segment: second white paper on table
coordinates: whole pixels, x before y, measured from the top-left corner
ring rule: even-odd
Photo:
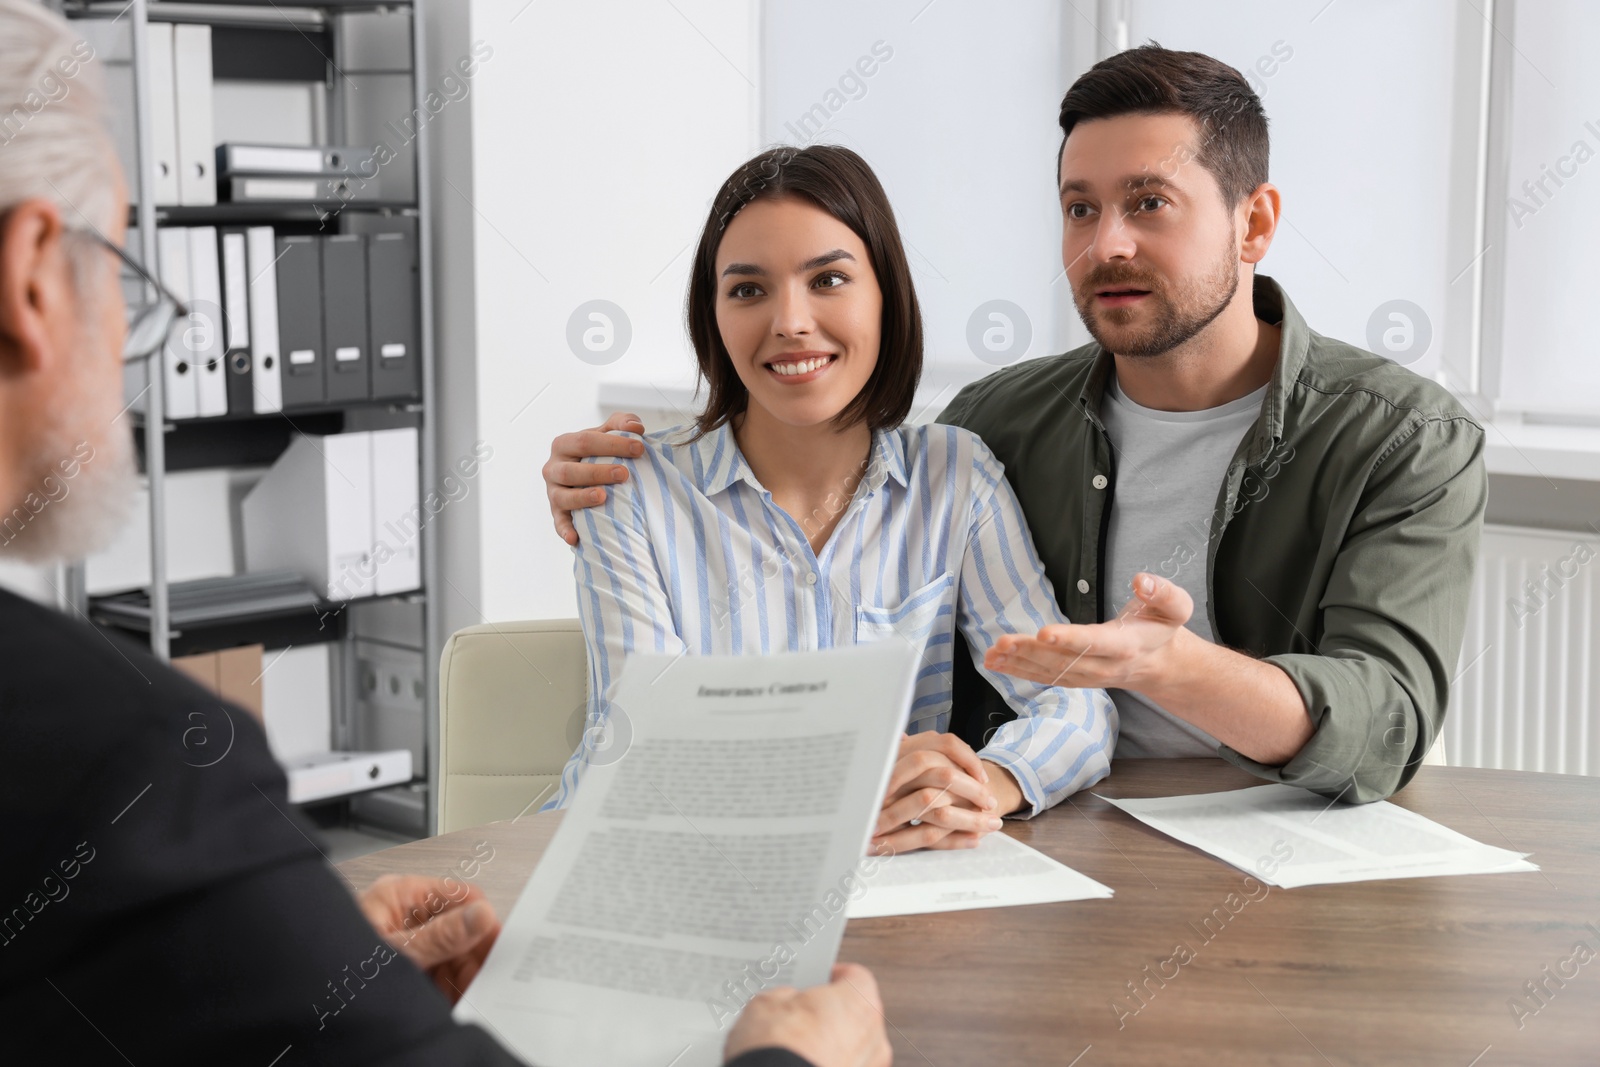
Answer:
[[[847,915],[853,919],[1110,898],[1113,890],[1001,832],[986,835],[976,848],[911,852],[883,858],[869,875],[862,869],[866,892],[849,904]]]
[[[1281,888],[1395,878],[1539,870],[1520,853],[1487,845],[1388,801],[1358,806],[1338,803],[1291,786],[1275,783],[1219,793],[1126,800],[1101,797],[1148,825]]]

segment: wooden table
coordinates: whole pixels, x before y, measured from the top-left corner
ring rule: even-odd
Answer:
[[[850,921],[840,957],[870,966],[881,984],[897,1064],[969,1065],[1228,1064],[1446,1064],[1452,1067],[1600,1063],[1600,778],[1428,766],[1393,801],[1489,844],[1530,852],[1542,872],[1413,879],[1275,890],[1084,793],[1031,821],[1008,821],[1005,832],[1115,889],[1115,899]],[[503,916],[508,912],[559,822],[555,814],[528,816],[400,846],[339,865],[359,888],[387,871],[447,874],[493,853],[474,878]],[[1219,791],[1258,783],[1221,760],[1131,761],[1120,761],[1094,791],[1121,798]]]

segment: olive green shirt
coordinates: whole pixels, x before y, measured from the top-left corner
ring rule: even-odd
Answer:
[[[1274,280],[1257,275],[1253,294],[1256,317],[1281,327],[1280,354],[1256,423],[1244,436],[1219,488],[1207,559],[1208,615],[1217,643],[1277,665],[1294,681],[1316,731],[1297,755],[1280,767],[1260,764],[1222,745],[1218,755],[1263,777],[1359,803],[1384,799],[1408,782],[1440,732],[1459,655],[1487,494],[1483,430],[1445,389],[1381,357],[1313,332]],[[1116,459],[1099,413],[1113,357],[1094,343],[1071,352],[1011,366],[966,387],[938,419],[977,432],[1006,467],[1061,607],[1072,621],[1105,620],[1105,535],[1116,484]],[[957,655],[955,731],[975,741],[1011,715],[963,656]]]

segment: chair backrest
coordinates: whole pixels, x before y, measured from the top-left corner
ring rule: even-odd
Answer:
[[[483,624],[456,631],[445,645],[440,661],[440,761],[439,832],[447,832],[536,810],[555,793],[563,765],[579,744],[586,707],[588,682],[586,646],[578,619],[562,619]]]
[[[440,674],[440,764],[439,833],[518,816],[541,806],[555,793],[563,766],[580,742],[588,695],[587,649],[578,619],[557,619],[484,624],[458,630],[444,646]],[[1423,760],[1423,765],[1446,765],[1445,744],[1441,734]]]

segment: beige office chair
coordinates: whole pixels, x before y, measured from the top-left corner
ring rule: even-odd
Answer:
[[[446,832],[535,811],[556,793],[562,768],[580,740],[587,699],[586,643],[576,618],[484,624],[465,628],[452,635],[442,652],[440,675],[440,764],[439,831]]]

